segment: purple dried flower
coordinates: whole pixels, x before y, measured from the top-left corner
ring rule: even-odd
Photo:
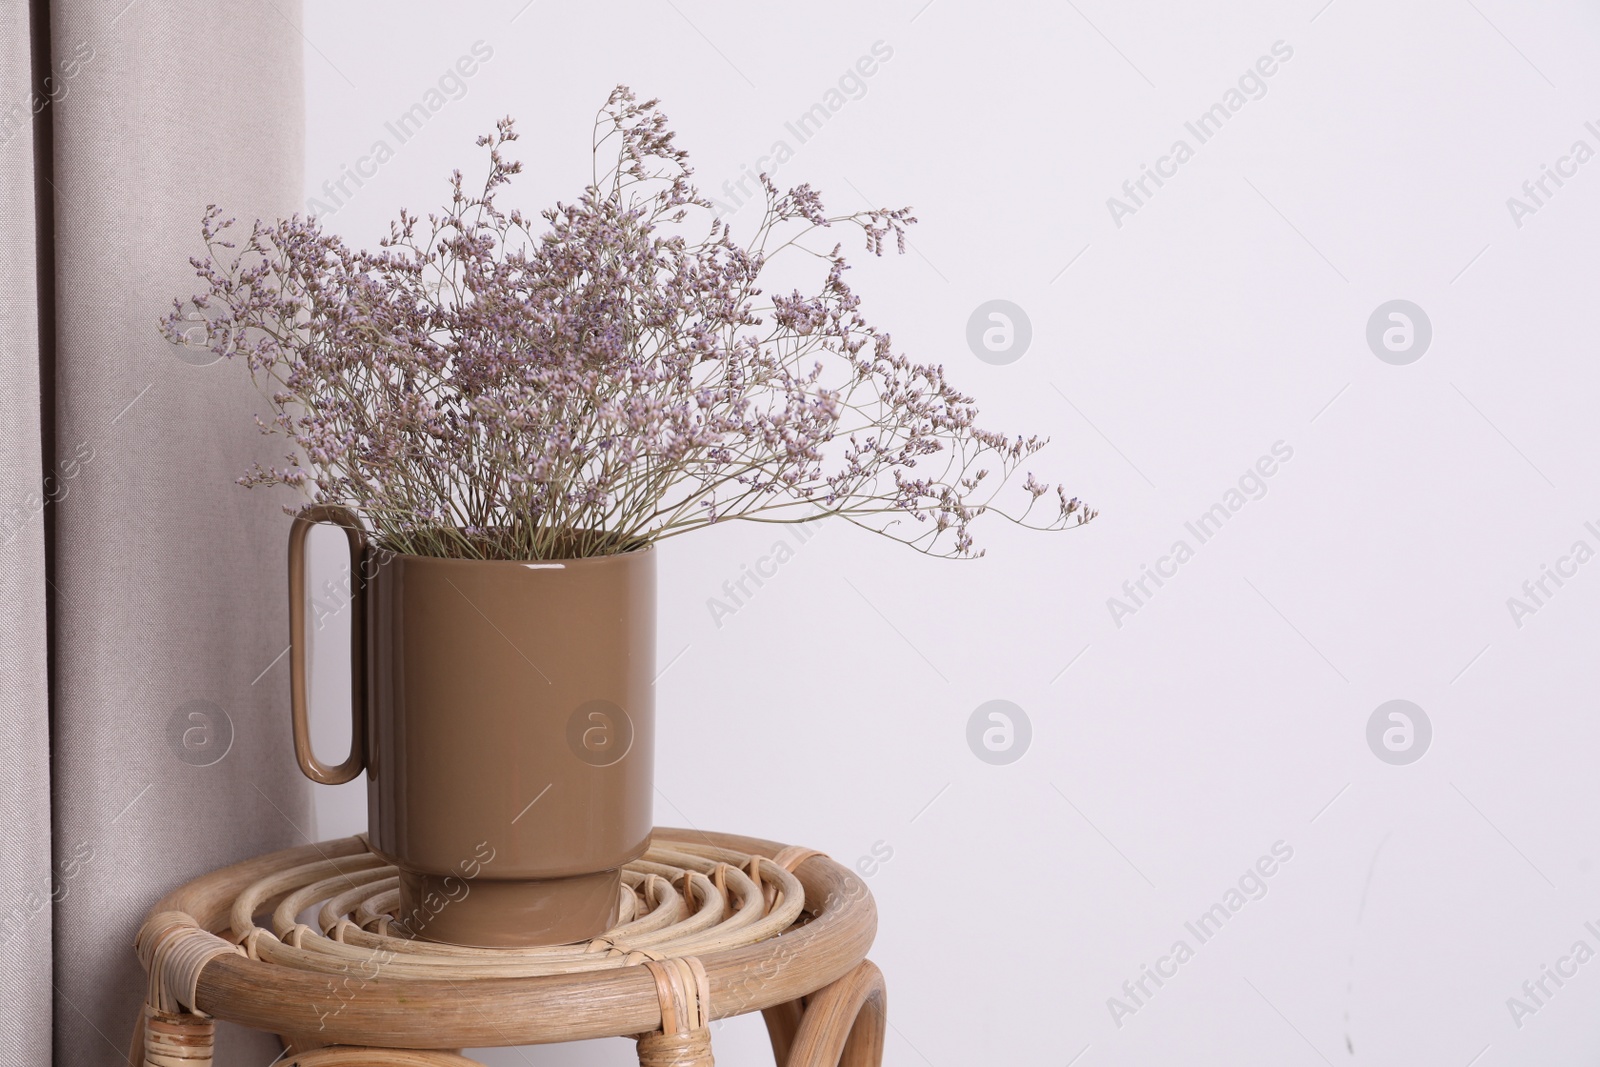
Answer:
[[[308,217],[256,223],[242,249],[223,238],[232,223],[210,207],[200,227],[210,254],[191,261],[206,291],[175,304],[162,329],[175,342],[202,316],[215,354],[243,360],[274,409],[260,427],[293,443],[283,467],[254,467],[240,482],[305,487],[317,502],[342,503],[361,513],[383,547],[416,555],[531,559],[621,552],[723,521],[799,522],[833,514],[938,555],[973,556],[972,521],[990,511],[1042,530],[1080,525],[1094,516],[1057,486],[1058,512],[1046,522],[1029,522],[1033,505],[1051,488],[1026,475],[1027,506],[1014,515],[995,508],[994,494],[1044,442],[980,430],[974,401],[946,383],[942,367],[913,364],[861,316],[838,245],[823,253],[803,243],[817,230],[852,223],[875,255],[916,221],[906,208],[829,216],[809,185],[781,192],[763,177],[767,209],[752,239],[738,244],[690,180],[693,173],[657,105],[620,86],[601,109],[594,146],[595,180],[574,203],[556,203],[536,220],[497,205],[497,190],[522,168],[504,152],[517,135],[509,117],[477,142],[490,156],[485,186],[474,195],[453,172],[450,203],[425,221],[403,210],[375,251],[352,251]],[[818,292],[765,296],[759,283],[772,262],[791,250],[808,252],[828,264]],[[915,475],[922,461],[938,473]]]

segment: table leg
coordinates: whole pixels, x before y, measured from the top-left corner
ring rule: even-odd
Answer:
[[[640,1067],[713,1067],[714,1063],[708,1028],[677,1034],[654,1033],[638,1036],[637,1049]]]
[[[870,961],[863,961],[850,973],[808,998],[786,1060],[780,1060],[780,1067],[881,1067],[886,1025],[886,988],[882,972]]]
[[[659,1031],[637,1035],[637,1049],[640,1067],[714,1067],[709,1026],[709,981],[703,965],[696,956],[663,960],[648,960],[643,964],[650,972],[656,984],[663,1025]]]
[[[187,1013],[171,1013],[146,1005],[143,1020],[143,1067],[212,1067],[214,1046],[214,1023],[209,1017]]]
[[[803,998],[769,1007],[762,1012],[778,1067],[783,1067],[787,1064],[794,1039],[804,1012]]]

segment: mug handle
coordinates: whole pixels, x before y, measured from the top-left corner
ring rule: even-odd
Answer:
[[[291,701],[294,750],[299,767],[310,780],[322,784],[342,784],[355,778],[365,768],[365,678],[364,659],[365,637],[364,584],[360,570],[365,554],[365,537],[356,515],[344,506],[325,504],[305,507],[294,518],[289,537],[288,553]],[[351,563],[352,706],[351,749],[346,759],[336,767],[329,767],[317,759],[310,743],[308,723],[308,683],[306,665],[306,578],[305,541],[312,527],[320,522],[342,526],[347,538]]]

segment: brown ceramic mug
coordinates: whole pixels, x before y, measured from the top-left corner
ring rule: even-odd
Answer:
[[[390,553],[368,545],[355,515],[343,507],[318,505],[295,517],[289,541],[291,703],[296,754],[302,771],[315,782],[337,784],[367,772],[370,848],[400,869],[398,922],[408,933],[427,940],[484,947],[564,943],[594,937],[617,918],[622,865],[644,854],[652,827],[655,552],[649,548],[612,556],[527,562],[448,559]],[[319,521],[341,526],[347,535],[352,576],[352,747],[345,761],[330,768],[312,753],[307,722],[306,536]]]

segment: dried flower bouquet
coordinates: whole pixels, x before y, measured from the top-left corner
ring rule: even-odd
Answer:
[[[1045,442],[980,429],[974,400],[947,383],[942,367],[912,362],[861,315],[839,246],[812,247],[832,226],[856,227],[874,255],[891,239],[904,251],[907,208],[830,216],[807,184],[782,192],[763,176],[765,212],[751,237],[739,242],[691,181],[692,171],[657,105],[619,86],[596,118],[593,180],[578,199],[532,217],[501,207],[498,195],[522,166],[506,150],[518,138],[510,118],[477,142],[489,152],[482,191],[470,194],[457,170],[448,207],[425,221],[404,211],[375,251],[353,251],[309,217],[256,223],[241,249],[227,239],[230,223],[211,207],[201,225],[209,255],[192,261],[205,291],[175,305],[162,330],[179,344],[201,331],[212,353],[244,362],[273,405],[261,428],[292,444],[282,466],[256,467],[239,480],[246,485],[287,484],[358,512],[381,547],[411,555],[522,560],[621,553],[724,521],[796,522],[834,515],[939,556],[977,556],[970,526],[989,512],[1038,529],[1068,529],[1094,517],[1077,499],[1026,474],[1010,508],[996,497]],[[809,256],[815,280],[809,291],[767,292],[778,260]]]

